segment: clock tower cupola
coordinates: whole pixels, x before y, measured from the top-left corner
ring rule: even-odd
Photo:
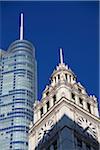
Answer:
[[[34,125],[30,127],[29,136],[29,150],[34,150],[38,149],[39,150],[66,150],[66,148],[69,150],[99,150],[98,145],[100,141],[100,124],[97,99],[94,95],[89,95],[84,87],[81,83],[77,81],[76,76],[69,66],[64,64],[63,52],[61,48],[60,49],[60,61],[56,68],[53,72],[50,78],[50,83],[46,87],[43,92],[41,101],[39,101],[35,102],[34,107]]]
[[[60,60],[60,63],[59,64],[53,72],[51,76],[51,85],[54,86],[60,82],[67,82],[68,84],[72,84],[76,83],[76,77],[72,70],[67,66],[69,65],[65,65],[64,61],[62,60],[64,60],[63,55],[63,51],[61,47],[60,49],[60,58],[59,56]]]

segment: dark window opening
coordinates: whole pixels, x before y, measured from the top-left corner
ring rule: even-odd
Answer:
[[[53,98],[53,104],[55,104],[56,100],[56,95],[54,95]]]
[[[78,89],[78,90],[81,94],[82,90],[79,88]]]
[[[75,99],[75,94],[73,93],[71,93],[72,99],[76,100]]]
[[[71,74],[69,77],[71,83]]]
[[[47,97],[49,94],[49,90],[48,92],[46,92]]]
[[[91,104],[87,103],[87,107],[90,113],[91,113],[91,110],[90,105]]]
[[[79,98],[79,102],[82,106],[83,104],[83,99],[81,98]]]
[[[60,79],[60,75],[58,73],[58,81]]]
[[[47,107],[47,112],[49,110],[50,104],[49,106],[49,101],[46,103]]]
[[[65,74],[65,77],[67,81],[67,74]]]
[[[42,118],[43,112],[43,106],[40,110],[40,114]]]

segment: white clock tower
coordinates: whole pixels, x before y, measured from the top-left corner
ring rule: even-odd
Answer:
[[[36,102],[34,105],[34,124],[30,126],[29,137],[29,150],[99,150],[100,136],[100,122],[98,108],[97,100],[95,96],[88,95],[84,87],[80,83],[76,81],[76,76],[68,66],[64,64],[63,59],[62,49],[60,49],[60,62],[58,66],[56,68],[51,76],[51,84],[47,85],[43,93],[41,101]]]

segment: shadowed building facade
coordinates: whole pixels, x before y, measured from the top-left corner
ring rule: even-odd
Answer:
[[[0,149],[3,150],[28,150],[28,130],[30,122],[33,120],[33,104],[36,98],[36,66],[35,53],[35,49],[33,45],[28,41],[23,39],[23,14],[21,14],[21,19],[20,36],[20,40],[17,40],[10,45],[7,51],[0,50]]]
[[[50,84],[46,86],[45,90],[43,92],[41,101],[36,101],[34,104],[34,124],[30,126],[29,135],[29,150],[99,150],[100,136],[100,123],[97,100],[95,96],[89,96],[85,89],[82,85],[81,83],[77,82],[76,76],[73,72],[63,61],[62,49],[60,49],[60,62],[58,66],[56,68],[51,76],[50,80]]]

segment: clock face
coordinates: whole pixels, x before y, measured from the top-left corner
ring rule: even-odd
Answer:
[[[96,138],[97,138],[96,133],[97,135],[96,130],[96,126],[91,122],[85,118],[81,116],[79,118],[78,116],[77,122],[79,126],[80,126],[83,133],[86,134],[91,137]]]
[[[51,129],[52,129],[54,125],[54,121],[51,119],[47,121],[40,129],[40,130],[38,134],[38,141],[42,140],[46,137],[47,139],[50,135],[50,133],[49,133]]]

